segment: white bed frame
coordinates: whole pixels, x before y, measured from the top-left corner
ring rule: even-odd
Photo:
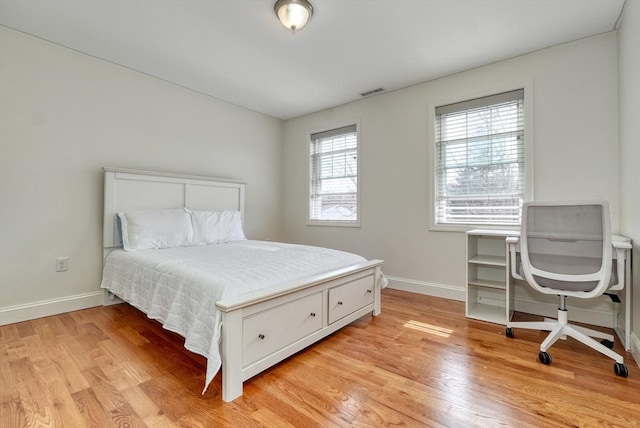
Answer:
[[[368,313],[378,316],[381,312],[382,260],[372,260],[349,268],[343,269],[226,300],[215,302],[222,315],[222,397],[227,403],[242,395],[243,382]],[[103,245],[105,256],[114,249],[122,246],[115,216],[117,212],[148,209],[165,209],[185,207],[200,210],[236,210],[244,212],[245,183],[206,177],[105,167],[104,219]],[[122,302],[106,291],[104,305]]]

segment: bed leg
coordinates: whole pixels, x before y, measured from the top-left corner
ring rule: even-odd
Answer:
[[[125,302],[111,292],[105,289],[104,291],[103,289],[103,306],[108,306]]]
[[[373,316],[377,316],[381,314],[381,304],[382,272],[381,267],[375,267],[374,280],[374,305]]]
[[[243,389],[242,366],[243,362],[242,347],[242,310],[222,313],[222,397],[223,401],[228,402],[232,401],[242,395]]]

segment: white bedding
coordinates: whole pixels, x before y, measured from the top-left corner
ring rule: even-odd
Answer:
[[[106,257],[101,287],[109,290],[144,312],[151,318],[161,321],[164,327],[185,337],[185,348],[207,358],[205,391],[222,365],[219,348],[221,331],[221,315],[215,305],[216,301],[296,280],[365,262],[364,258],[357,255],[340,251],[317,247],[258,241],[245,240],[213,245],[129,252],[117,249]]]

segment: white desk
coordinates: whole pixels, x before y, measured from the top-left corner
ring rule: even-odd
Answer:
[[[614,304],[613,325],[615,331],[626,351],[630,351],[631,310],[631,287],[630,280],[631,276],[630,257],[630,252],[632,248],[631,240],[624,236],[612,233],[613,257],[617,260],[618,276],[619,278],[623,277],[619,288],[611,288],[606,293],[615,293],[621,300],[621,304]],[[509,257],[511,250],[519,251],[519,232],[515,232],[506,237],[507,247],[508,245],[507,258]],[[512,299],[506,299],[507,314],[511,314],[510,306]],[[507,283],[511,284],[512,280]]]

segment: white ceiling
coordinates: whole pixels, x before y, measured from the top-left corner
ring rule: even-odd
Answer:
[[[273,0],[0,0],[0,24],[235,104],[279,118],[287,119],[357,100],[362,92],[380,87],[390,91],[558,44],[614,30],[625,0],[311,0],[316,12],[307,27],[293,35],[279,24],[273,10]]]

